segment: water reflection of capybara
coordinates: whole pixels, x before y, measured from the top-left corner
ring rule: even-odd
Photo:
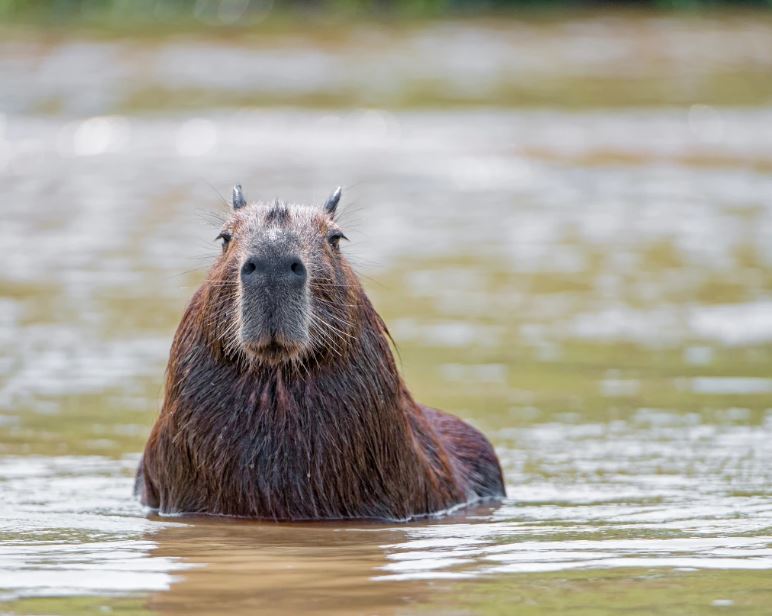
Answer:
[[[343,526],[329,522],[279,524],[233,519],[209,519],[197,517],[149,534],[147,538],[155,544],[151,554],[156,558],[168,558],[188,568],[173,572],[174,580],[169,589],[150,595],[145,606],[155,614],[228,614],[232,616],[261,613],[294,614],[312,610],[316,614],[398,614],[411,606],[435,603],[438,599],[437,579],[373,579],[389,575],[391,545],[407,541],[411,526],[385,527],[375,524],[364,526]]]
[[[362,518],[404,520],[504,493],[501,470],[492,446],[482,434],[456,417],[416,404],[398,373],[388,341],[388,332],[338,246],[345,237],[335,219],[339,189],[320,207],[279,204],[247,204],[237,186],[233,195],[233,213],[220,233],[224,249],[188,306],[176,333],[170,355],[163,408],[150,436],[138,474],[137,489],[143,502],[163,512],[201,512],[282,520]]]

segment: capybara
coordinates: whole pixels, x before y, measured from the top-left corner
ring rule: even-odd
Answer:
[[[322,206],[247,203],[238,185],[233,189],[232,214],[220,232],[222,252],[186,309],[171,347],[162,409],[150,435],[137,474],[135,489],[143,504],[164,513],[212,514],[276,520],[371,519],[406,521],[505,494],[501,469],[492,445],[479,431],[452,415],[415,403],[395,365],[386,325],[374,309],[338,244],[346,238],[335,219],[341,192],[338,188]]]

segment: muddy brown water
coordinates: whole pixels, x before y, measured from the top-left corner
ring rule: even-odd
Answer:
[[[0,301],[0,612],[24,614],[193,614],[315,611],[328,614],[486,613],[767,613],[772,602],[772,127],[772,110],[764,105],[725,107],[703,104],[614,109],[408,109],[226,108],[128,113],[63,81],[27,74],[18,58],[32,52],[17,42],[3,69],[43,100],[54,82],[67,103],[43,114],[3,81],[4,113],[0,122],[0,193],[2,197]],[[220,197],[239,181],[250,198],[318,202],[338,183],[344,186],[342,223],[351,242],[345,247],[399,345],[401,367],[417,398],[469,419],[492,438],[504,467],[509,497],[501,503],[410,524],[355,523],[279,524],[152,516],[131,499],[132,473],[159,404],[166,353],[180,313],[219,247],[212,241],[225,208]],[[84,54],[98,67],[101,61],[87,41],[46,48],[65,68]],[[169,54],[199,53],[188,42],[167,48],[156,66],[164,67]]]

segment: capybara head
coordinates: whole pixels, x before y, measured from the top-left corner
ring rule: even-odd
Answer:
[[[222,253],[209,274],[208,318],[223,351],[228,355],[262,365],[301,361],[312,355],[339,354],[343,352],[352,322],[358,282],[338,245],[345,236],[334,219],[341,192],[339,187],[322,206],[304,206],[275,202],[271,204],[247,203],[238,184],[233,190],[233,211],[217,238],[222,241]]]

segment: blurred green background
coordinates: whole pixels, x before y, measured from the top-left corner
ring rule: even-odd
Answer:
[[[53,23],[61,19],[83,23],[96,18],[119,23],[126,18],[147,23],[193,19],[230,26],[247,24],[256,19],[263,19],[268,8],[272,9],[273,16],[281,18],[324,17],[330,19],[353,16],[364,17],[465,17],[477,15],[510,15],[530,11],[553,11],[571,9],[625,8],[630,9],[669,9],[692,11],[732,7],[770,7],[770,0],[506,0],[229,0],[225,2],[213,2],[206,0],[4,0],[0,5],[0,12],[19,18],[32,17]]]

